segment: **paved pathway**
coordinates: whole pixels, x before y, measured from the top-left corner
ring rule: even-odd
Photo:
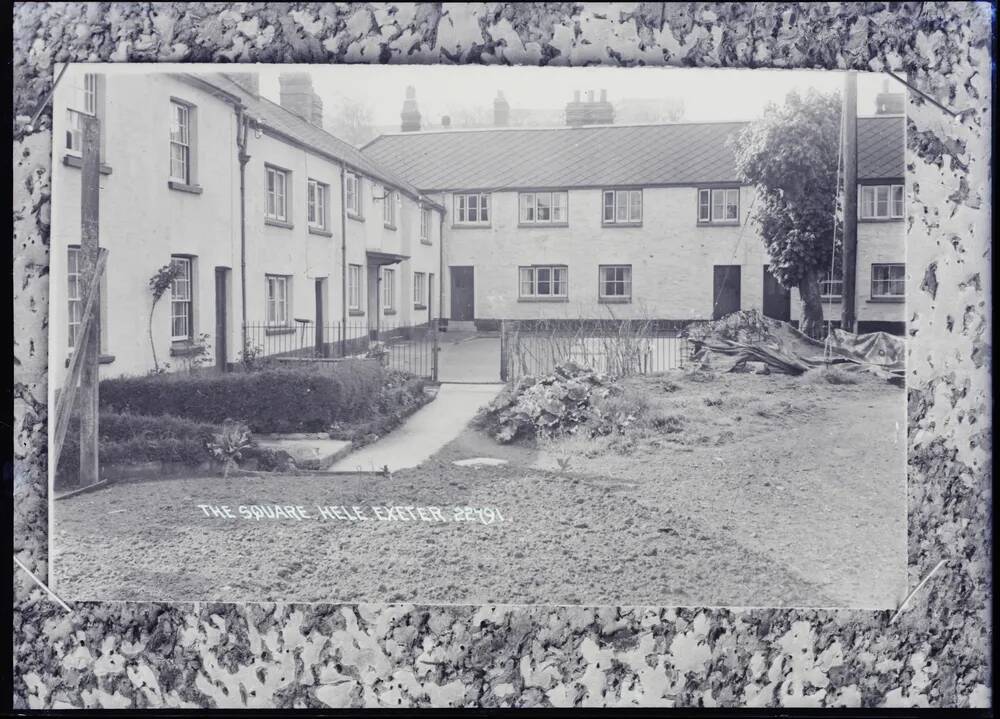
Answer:
[[[438,380],[444,382],[500,383],[500,342],[499,337],[464,335],[448,337],[449,333],[441,333],[439,358],[440,364]]]
[[[459,434],[473,417],[478,409],[496,396],[502,388],[502,384],[442,384],[436,398],[415,413],[399,427],[383,438],[346,456],[332,465],[331,470],[340,471],[362,470],[367,471],[378,471],[387,465],[391,471],[418,466]]]

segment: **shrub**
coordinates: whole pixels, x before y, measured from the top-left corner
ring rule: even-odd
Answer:
[[[147,462],[151,461],[180,462],[195,466],[211,458],[207,446],[217,428],[213,426],[167,415],[148,416],[125,413],[101,412],[99,419],[99,461],[103,465]],[[79,416],[73,414],[64,441],[56,473],[57,482],[77,475],[79,471]]]
[[[230,419],[244,421],[253,433],[325,432],[333,422],[369,417],[376,409],[382,393],[385,372],[375,362],[349,361],[319,366],[284,367],[254,372],[195,375],[159,375],[143,377],[126,377],[104,380],[100,388],[101,406],[104,410],[152,415],[171,415],[219,425]]]

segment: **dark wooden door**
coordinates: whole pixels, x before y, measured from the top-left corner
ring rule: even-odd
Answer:
[[[325,323],[326,283],[326,278],[317,278],[315,281],[315,345],[318,356],[327,356],[325,334]]]
[[[713,312],[713,319],[718,319],[740,309],[741,281],[741,265],[715,265],[713,276],[713,295],[714,299]]]
[[[215,363],[217,370],[226,371],[228,351],[227,345],[228,335],[228,313],[229,277],[230,269],[223,267],[215,267]]]
[[[763,314],[767,317],[786,322],[790,320],[790,308],[791,304],[790,291],[781,285],[770,271],[768,265],[764,265],[763,270]]]
[[[474,268],[470,266],[456,266],[450,268],[451,286],[451,308],[450,319],[457,321],[470,321],[474,319]]]

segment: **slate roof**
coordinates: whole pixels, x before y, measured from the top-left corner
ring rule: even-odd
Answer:
[[[681,123],[652,125],[533,128],[415,132],[380,136],[361,149],[374,161],[389,167],[424,191],[464,190],[497,190],[503,188],[589,187],[620,185],[680,185],[736,181],[735,156],[726,146],[726,139],[738,133],[747,123]],[[858,179],[897,178],[904,177],[904,120],[902,116],[858,118]]]
[[[247,109],[248,114],[253,118],[258,119],[266,126],[313,148],[317,151],[344,162],[347,166],[365,176],[390,185],[403,192],[415,197],[420,196],[420,190],[401,175],[390,168],[380,165],[377,160],[363,153],[357,148],[329,133],[279,105],[263,97],[256,97],[222,74],[198,75],[198,78],[238,98]]]

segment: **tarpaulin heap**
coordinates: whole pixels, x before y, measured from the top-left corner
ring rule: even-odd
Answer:
[[[683,331],[694,346],[693,356],[696,361],[730,371],[742,369],[749,362],[762,362],[773,372],[797,375],[814,368],[838,364],[846,364],[898,383],[905,379],[905,339],[883,332],[854,334],[838,329],[831,330],[825,342],[813,339],[786,322],[765,317],[755,310],[733,313],[717,321],[695,324]]]

